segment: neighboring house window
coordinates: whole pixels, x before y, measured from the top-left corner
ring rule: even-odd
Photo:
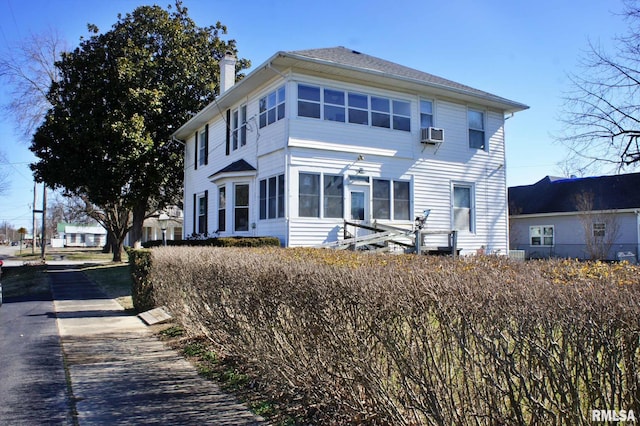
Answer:
[[[467,231],[471,232],[473,229],[473,204],[472,199],[473,195],[472,187],[468,185],[454,185],[453,190],[453,229],[460,231]]]
[[[469,143],[470,148],[485,149],[485,142],[484,119],[484,113],[480,111],[476,110],[468,109],[468,121]]]
[[[405,131],[411,131],[411,106],[410,102],[369,95],[338,90],[303,84],[298,84],[298,116],[303,117],[321,119],[331,121],[346,122]]]
[[[260,180],[259,189],[259,199],[260,203],[259,210],[259,215],[260,219],[268,219],[284,217],[284,174]]]
[[[342,218],[344,213],[343,176],[324,175],[324,217],[333,218]]]
[[[300,173],[299,178],[299,217],[320,217],[320,176],[316,174]]]
[[[260,98],[259,103],[259,127],[262,128],[284,118],[285,114],[285,87],[281,85],[281,87],[268,94],[264,97]]]
[[[391,202],[391,183],[389,180],[373,179],[373,195],[372,199],[373,203],[373,210],[372,214],[374,219],[391,219],[391,214],[390,210]]]
[[[238,148],[246,145],[247,137],[247,129],[246,125],[247,109],[246,105],[244,105],[239,108],[233,111],[232,116],[232,149],[237,150]]]
[[[373,179],[373,195],[372,199],[373,205],[373,219],[390,219],[393,217],[394,220],[409,220],[410,214],[410,186],[409,182],[403,181],[395,181],[379,179]]]
[[[530,246],[554,246],[554,226],[530,226]]]
[[[205,128],[199,134],[197,143],[198,145],[198,165],[205,165],[207,162],[207,133]]]
[[[249,184],[235,184],[234,211],[234,231],[249,231]]]
[[[420,128],[426,128],[433,127],[433,105],[432,101],[426,100],[420,100]]]
[[[593,232],[593,237],[605,237],[606,231],[606,224],[604,223],[594,223],[592,224]]]
[[[399,181],[394,181],[393,187],[394,197],[394,220],[410,220],[410,186],[409,182]]]
[[[218,207],[218,232],[224,232],[226,229],[226,188],[227,187],[223,186],[219,188]]]
[[[318,87],[310,86],[299,84],[298,87],[298,116],[305,117],[316,118],[320,119],[321,115],[320,88]]]

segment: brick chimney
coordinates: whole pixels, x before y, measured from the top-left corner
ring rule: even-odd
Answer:
[[[227,51],[224,58],[220,62],[220,96],[224,93],[229,89],[235,84],[235,70],[236,60],[235,56],[232,51]]]

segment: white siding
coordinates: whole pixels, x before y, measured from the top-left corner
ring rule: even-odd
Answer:
[[[191,234],[193,227],[193,194],[209,190],[209,231],[215,230],[217,220],[217,188],[208,178],[211,174],[236,161],[242,159],[257,168],[256,176],[252,178],[250,220],[255,226],[248,234],[278,236],[287,246],[314,245],[342,238],[343,219],[307,218],[298,216],[298,173],[341,174],[347,183],[349,175],[369,176],[369,196],[372,180],[376,178],[411,182],[411,216],[409,221],[387,221],[410,228],[415,218],[428,208],[431,212],[426,229],[450,230],[452,226],[452,189],[454,184],[467,184],[473,186],[475,215],[473,232],[459,233],[459,245],[465,253],[471,253],[483,246],[490,252],[507,253],[506,185],[504,163],[503,114],[498,111],[489,111],[476,104],[471,107],[485,112],[485,132],[488,150],[469,149],[467,121],[467,105],[435,97],[428,93],[408,93],[313,77],[295,73],[289,75],[286,83],[283,78],[277,77],[233,107],[246,103],[249,126],[247,145],[226,155],[226,124],[223,111],[209,123],[209,166],[194,168],[194,137],[189,138],[186,149],[185,180],[185,234]],[[411,102],[411,132],[308,118],[297,117],[297,86],[299,82],[330,88],[373,95]],[[259,180],[285,173],[286,195],[286,218],[259,220]],[[261,129],[258,124],[258,99],[286,84],[286,118]],[[445,141],[439,146],[420,144],[419,101],[424,98],[434,100],[434,124],[444,129]],[[447,236],[430,236],[427,246],[447,245]],[[233,207],[228,203],[227,230],[231,229],[229,208]],[[349,211],[345,199],[345,217]]]

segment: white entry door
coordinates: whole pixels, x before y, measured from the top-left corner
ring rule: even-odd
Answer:
[[[355,221],[368,221],[370,217],[369,206],[369,192],[368,188],[358,187],[352,187],[349,191],[349,219]]]

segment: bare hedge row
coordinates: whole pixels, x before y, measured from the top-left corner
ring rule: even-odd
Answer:
[[[153,304],[166,306],[194,334],[205,334],[224,351],[256,366],[263,377],[285,394],[302,396],[305,404],[315,404],[328,415],[347,415],[354,421],[383,424],[545,424],[568,425],[590,424],[591,409],[630,410],[640,412],[640,299],[639,268],[623,264],[610,265],[555,261],[519,263],[496,257],[477,257],[458,260],[413,256],[375,256],[322,250],[186,248],[162,248],[152,250],[147,286]]]

